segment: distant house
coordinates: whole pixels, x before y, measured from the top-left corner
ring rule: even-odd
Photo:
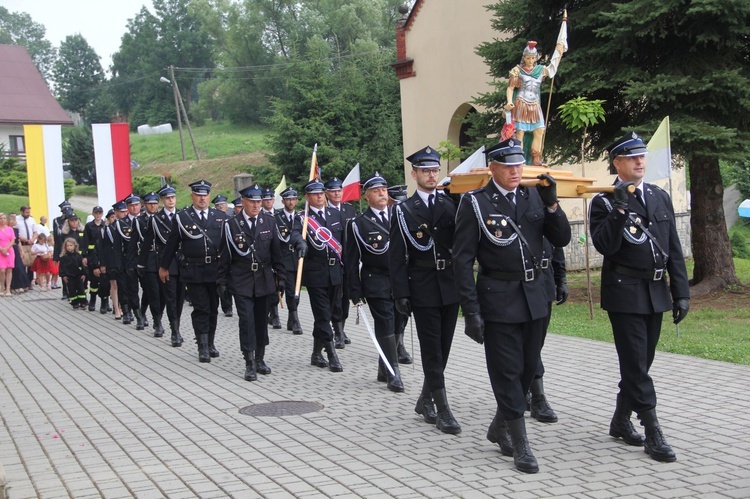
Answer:
[[[73,121],[52,95],[43,77],[34,64],[26,49],[21,46],[0,44],[0,143],[4,144],[6,153],[18,157],[25,157],[25,147],[23,125],[73,125]]]

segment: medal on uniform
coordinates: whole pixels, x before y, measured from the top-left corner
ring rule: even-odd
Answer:
[[[487,221],[488,226],[489,225],[493,225],[496,223],[493,220],[489,219]]]
[[[376,242],[372,244],[372,247],[376,249],[377,249],[378,245],[378,243]]]
[[[637,224],[640,224],[641,222],[641,220],[638,216],[635,220],[636,225]]]
[[[495,233],[495,237],[500,237],[501,233],[501,231],[500,230],[496,230]]]
[[[629,229],[631,233],[632,234],[636,234],[637,230],[638,229],[634,226],[631,226]]]
[[[377,238],[377,240],[382,240],[382,235],[378,235]]]
[[[423,237],[423,233],[420,231],[419,230],[416,234],[417,239],[418,238],[422,238]]]
[[[504,227],[507,226],[507,221],[504,219],[502,219],[500,223],[502,224],[500,225]]]
[[[239,243],[238,246],[239,249],[243,249],[244,245],[243,243]]]

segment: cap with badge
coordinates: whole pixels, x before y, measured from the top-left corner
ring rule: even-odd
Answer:
[[[407,185],[398,185],[392,186],[387,188],[389,197],[395,201],[403,201],[408,198],[407,189]]]
[[[258,184],[254,184],[239,191],[240,196],[245,199],[256,200],[262,200],[262,188]]]
[[[326,191],[331,191],[340,190],[342,189],[343,181],[336,177],[334,177],[326,182],[325,181],[324,187]]]
[[[92,209],[92,213],[103,213],[104,210],[103,209],[101,206],[96,206]]]
[[[242,197],[240,196],[233,200],[232,203],[235,207],[241,206],[242,202]]]
[[[71,217],[74,213],[73,209],[69,206],[67,206],[62,209],[62,217],[65,219],[67,219]]]
[[[64,200],[58,206],[61,210],[71,207],[70,201]]]
[[[112,205],[113,210],[116,211],[123,211],[127,210],[127,206],[124,200],[123,201],[119,201]]]
[[[268,199],[275,199],[275,191],[270,188],[267,187],[262,189],[261,199],[265,200]]]
[[[114,215],[115,212],[114,209],[109,209],[106,214],[106,218],[108,218],[113,215]]]
[[[315,194],[324,193],[324,185],[318,179],[314,179],[307,182],[304,187],[305,194]]]
[[[155,192],[151,192],[143,196],[143,202],[146,203],[158,203],[159,201],[159,195]]]
[[[208,195],[210,192],[212,184],[204,179],[188,184],[192,192],[197,195]]]
[[[296,199],[298,198],[298,194],[296,190],[291,187],[287,187],[287,188],[283,190],[280,194],[283,200],[284,199]]]
[[[158,190],[157,193],[160,197],[167,197],[176,196],[176,189],[172,186],[168,184],[166,184]]]
[[[426,168],[440,168],[440,154],[430,146],[426,146],[426,147],[414,153],[405,159],[412,164],[413,167]]]
[[[221,195],[218,195],[212,199],[211,203],[215,204],[213,205],[215,206],[219,204],[227,204],[229,199],[225,196]]]
[[[501,164],[508,166],[515,166],[523,164],[525,162],[525,158],[522,147],[521,142],[514,138],[510,138],[484,150],[488,162]]]
[[[128,205],[132,205],[137,204],[141,202],[141,198],[138,196],[132,193],[130,193],[123,201]]]
[[[362,184],[362,190],[366,192],[366,190],[378,187],[388,187],[387,181],[385,179],[378,171],[376,171],[366,179]]]
[[[634,131],[628,133],[607,147],[607,151],[611,159],[613,159],[618,156],[630,157],[641,156],[647,154],[647,147],[640,136]]]

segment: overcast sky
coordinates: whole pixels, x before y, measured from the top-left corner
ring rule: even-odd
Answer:
[[[152,4],[150,0],[0,0],[0,4],[12,12],[27,12],[35,22],[43,24],[46,29],[46,38],[57,48],[66,36],[80,33],[94,49],[101,58],[102,67],[107,71],[111,63],[111,55],[119,50],[122,35],[126,32],[127,21],[135,16],[142,6],[147,5],[151,10]]]

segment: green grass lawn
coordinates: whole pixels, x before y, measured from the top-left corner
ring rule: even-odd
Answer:
[[[750,365],[750,292],[737,290],[715,293],[708,297],[692,300],[690,313],[680,325],[678,334],[670,313],[665,313],[659,350],[710,359]],[[561,306],[554,306],[549,332],[559,334],[612,342],[611,328],[607,314],[598,306],[599,270],[592,272],[592,287],[596,298],[594,305],[594,319],[590,321],[585,292],[585,272],[569,273],[569,286],[572,291],[572,299]],[[737,276],[745,284],[750,283],[750,260],[734,259]],[[688,261],[688,273],[692,274],[693,261]]]
[[[207,122],[204,126],[192,128],[195,140],[201,159],[212,159],[249,153],[266,147],[266,137],[268,132],[267,128],[235,125],[228,123],[219,123]],[[151,135],[139,135],[135,133],[130,135],[132,159],[143,165],[155,163],[168,163],[182,161],[179,133],[176,127],[171,134]],[[195,156],[187,129],[183,126],[183,133],[187,160],[194,160]]]
[[[22,196],[6,194],[2,194],[0,197],[0,211],[7,214],[12,212],[19,213],[20,207],[24,205],[28,205],[29,201],[28,196]],[[32,217],[34,214],[32,210]]]

